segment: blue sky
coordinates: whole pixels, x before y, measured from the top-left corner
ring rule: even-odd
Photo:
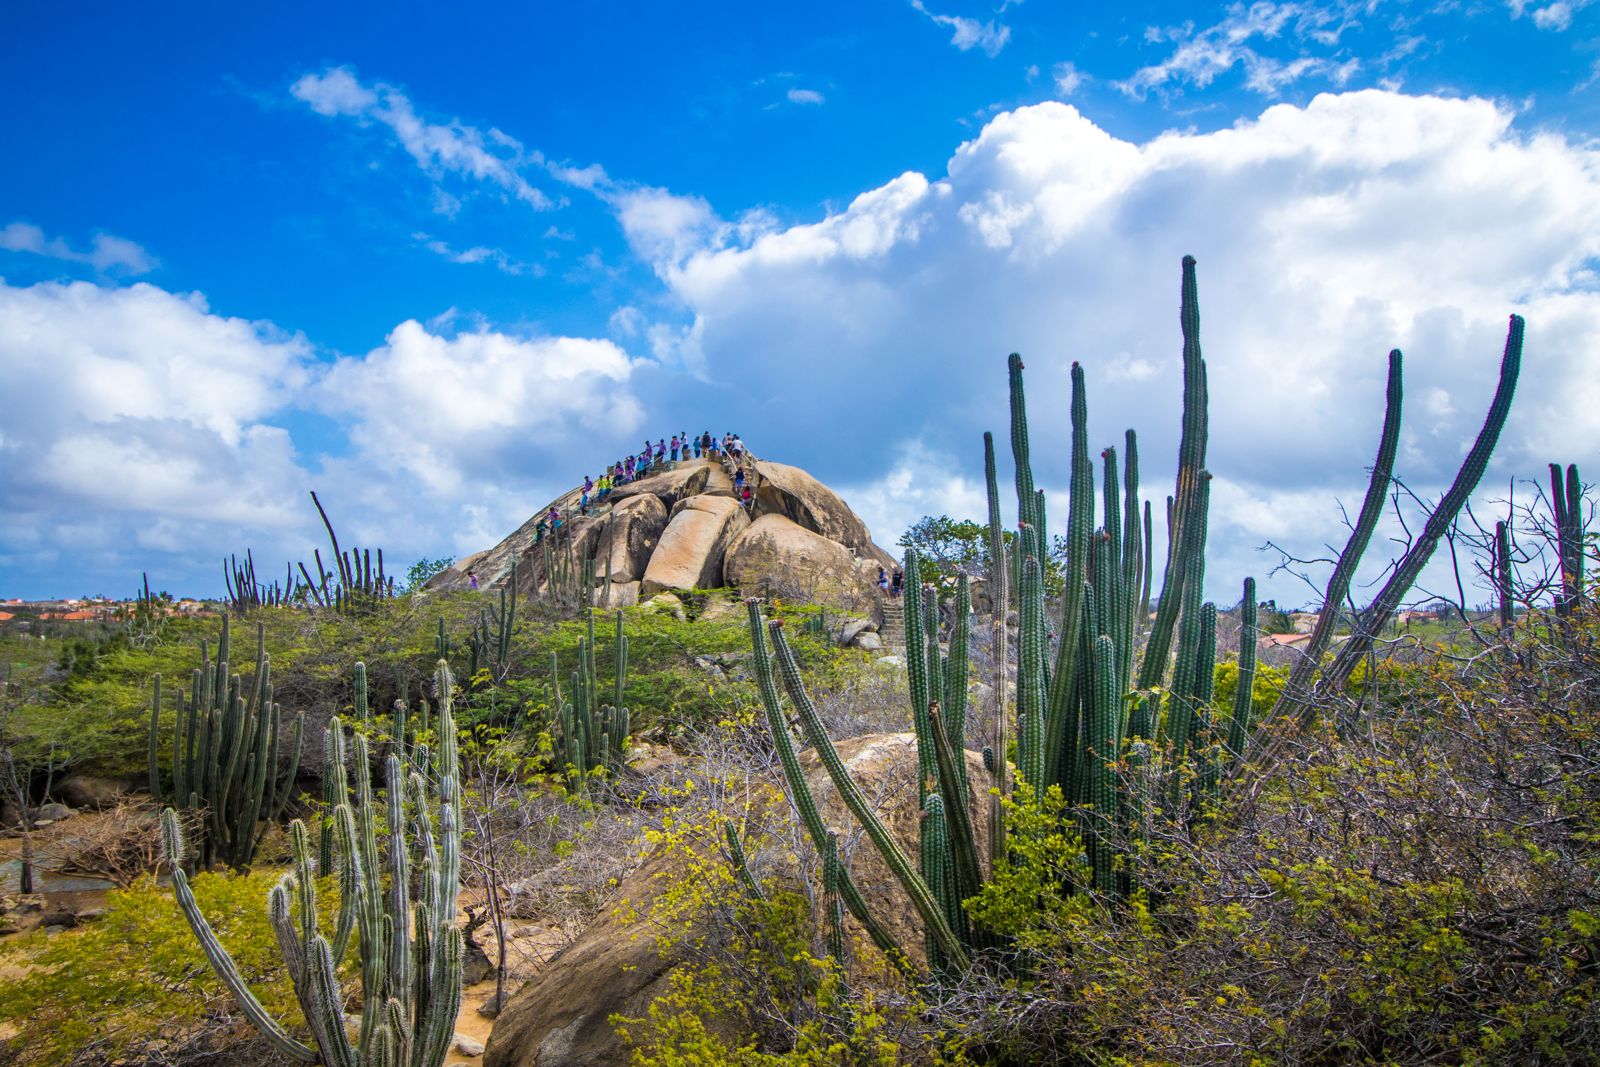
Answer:
[[[1398,344],[1408,355],[1407,481],[1423,493],[1447,479],[1487,401],[1509,311],[1530,317],[1527,379],[1484,502],[1552,459],[1586,461],[1600,444],[1596,295],[1600,5],[1566,2],[1077,5],[885,1],[861,5],[479,5],[469,14],[418,5],[290,5],[251,14],[215,6],[12,8],[0,50],[0,394],[0,596],[127,591],[142,569],[174,592],[216,593],[219,557],[249,545],[271,562],[307,555],[319,532],[304,490],[317,487],[342,529],[400,559],[463,554],[494,542],[554,494],[631,446],[678,429],[739,429],[758,452],[803,466],[843,491],[887,545],[921,513],[978,513],[978,433],[1004,423],[1002,358],[1015,348],[1027,357],[1046,487],[1057,485],[1066,366],[1085,362],[1098,441],[1140,428],[1150,493],[1168,483],[1176,419],[1177,261],[1198,255],[1212,380],[1218,521],[1210,586],[1220,600],[1247,572],[1267,577],[1267,539],[1307,552],[1338,534],[1338,501],[1358,498],[1380,415],[1384,352]]]

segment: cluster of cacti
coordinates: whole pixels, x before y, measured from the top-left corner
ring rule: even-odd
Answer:
[[[273,699],[269,660],[259,625],[255,675],[248,684],[230,668],[230,620],[224,615],[214,663],[205,642],[201,644],[201,664],[192,671],[189,693],[176,693],[176,720],[170,744],[173,806],[199,816],[200,840],[192,858],[207,870],[219,862],[239,869],[249,866],[269,825],[279,818],[291,792],[299,763],[304,713],[295,718],[288,745],[288,773],[279,775],[281,708]],[[152,799],[159,804],[164,793],[160,774],[162,682],[160,674],[154,676],[148,739],[149,776]]]
[[[554,717],[552,732],[555,756],[575,790],[584,791],[591,775],[599,769],[611,775],[622,770],[631,720],[625,701],[628,647],[621,610],[615,614],[612,702],[601,704],[595,656],[594,612],[586,611],[587,636],[578,645],[578,668],[570,674],[570,700],[562,694],[557,654],[550,654]]]
[[[385,574],[382,549],[359,549],[341,550],[331,522],[314,491],[310,493],[330,540],[335,571],[330,571],[324,566],[319,549],[313,552],[317,575],[315,579],[302,561],[294,565],[286,564],[285,579],[265,584],[258,580],[252,554],[248,548],[243,562],[231,555],[222,562],[230,609],[241,614],[260,607],[277,607],[294,604],[330,607],[340,611],[355,610],[376,600],[394,597],[394,578]],[[301,577],[297,579],[294,573],[296,565]]]
[[[571,537],[558,537],[553,534],[545,537],[540,543],[545,581],[539,592],[545,602],[563,613],[588,608],[592,597],[594,558],[592,550],[581,557],[575,548]]]
[[[1227,765],[1237,763],[1250,742],[1256,630],[1256,583],[1247,578],[1242,596],[1238,691],[1226,715],[1213,708],[1217,609],[1203,597],[1211,478],[1205,467],[1208,430],[1206,366],[1201,352],[1195,262],[1185,257],[1182,277],[1183,409],[1176,491],[1167,501],[1167,554],[1154,618],[1149,617],[1154,570],[1151,506],[1140,499],[1136,436],[1128,430],[1121,465],[1115,449],[1105,448],[1098,517],[1083,370],[1072,367],[1071,459],[1060,616],[1053,658],[1043,583],[1050,560],[1044,494],[1033,483],[1021,358],[1009,357],[1012,435],[1019,525],[1009,547],[1001,523],[992,437],[985,435],[993,644],[994,734],[984,753],[994,795],[989,811],[991,864],[1008,854],[1003,798],[1014,794],[1005,756],[1009,749],[1006,610],[1016,595],[1016,773],[1036,797],[1058,789],[1087,847],[1087,885],[1113,899],[1132,889],[1126,849],[1159,807],[1180,823],[1195,814],[1194,802],[1215,796]],[[948,655],[940,653],[937,607],[915,581],[906,590],[907,670],[918,747],[922,835],[920,871],[893,840],[848,775],[824,732],[776,622],[771,626],[778,666],[804,728],[844,800],[907,892],[927,931],[929,960],[936,969],[956,968],[995,939],[967,916],[960,903],[979,892],[983,877],[968,809],[964,746],[968,609],[965,585],[958,589]],[[1398,432],[1399,354],[1391,356],[1388,415],[1369,499],[1338,567],[1332,590],[1342,599],[1383,502]],[[1487,426],[1455,487],[1431,517],[1420,541],[1431,536],[1441,513],[1454,514],[1459,486],[1474,484],[1509,402],[1520,344],[1520,320],[1514,320],[1500,387]],[[753,607],[752,633],[770,726],[783,756],[789,740]],[[828,844],[796,761],[784,758],[785,777],[820,855]],[[1163,796],[1146,795],[1149,781],[1171,783]],[[919,575],[919,559],[910,551],[904,572]],[[1413,578],[1417,559],[1409,552],[1401,567]],[[1158,758],[1161,775],[1143,773]]]
[[[305,591],[319,606],[331,606],[340,611],[357,609],[376,600],[392,597],[394,593],[394,578],[385,576],[382,549],[376,549],[376,565],[374,569],[373,549],[352,549],[341,552],[335,532],[324,508],[313,490],[310,494],[329,536],[336,573],[330,572],[324,567],[319,550],[313,550],[319,577],[314,581],[302,562],[299,566],[305,578]]]
[[[1564,481],[1559,464],[1550,464],[1552,499],[1561,583],[1561,590],[1556,599],[1555,609],[1558,616],[1569,615],[1582,602],[1585,564],[1585,517],[1583,513],[1582,484],[1575,463],[1567,467]]]
[[[449,1052],[461,998],[464,941],[456,920],[460,879],[461,815],[451,676],[443,660],[436,669],[439,737],[436,746],[396,736],[386,759],[384,811],[372,793],[367,738],[358,730],[352,737],[355,801],[350,802],[344,727],[337,717],[328,724],[330,772],[338,799],[332,813],[337,835],[339,899],[331,942],[319,924],[315,865],[305,824],[296,819],[289,827],[294,866],[269,892],[266,907],[309,1032],[309,1045],[289,1033],[257,1000],[199,908],[182,869],[185,847],[174,810],[163,813],[162,830],[177,899],[206,956],[245,1014],[279,1052],[296,1061],[342,1067],[440,1067]],[[355,933],[360,965],[361,1024],[353,1041],[348,1032],[344,992],[336,971]]]
[[[493,682],[503,682],[511,666],[511,643],[516,621],[516,561],[514,557],[508,580],[500,586],[498,609],[492,612],[488,609],[482,609],[474,623],[469,639],[470,665],[469,680],[476,679],[481,670],[486,670]]]
[[[292,567],[286,564],[286,576],[282,583],[274,580],[269,584],[262,584],[257,577],[251,551],[247,549],[246,559],[242,562],[230,554],[223,567],[230,610],[242,614],[259,607],[275,607],[284,605],[303,595],[304,587],[294,579]]]

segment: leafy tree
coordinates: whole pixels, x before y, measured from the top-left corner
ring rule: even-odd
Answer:
[[[923,581],[928,582],[961,574],[977,577],[986,575],[988,567],[987,526],[972,520],[955,520],[947,515],[925,516],[910,527],[897,543],[902,547],[916,549],[923,562]],[[1007,532],[1006,536],[1008,545],[1012,535]]]
[[[405,588],[409,591],[415,591],[433,577],[453,565],[455,557],[442,557],[431,560],[425,557],[411,565],[405,577]]]

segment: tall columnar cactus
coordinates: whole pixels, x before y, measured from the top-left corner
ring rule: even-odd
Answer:
[[[1508,416],[1519,375],[1525,324],[1520,316],[1512,315],[1501,363],[1497,388],[1480,431],[1450,486],[1429,513],[1421,529],[1389,573],[1388,578],[1368,606],[1356,614],[1350,638],[1340,648],[1316,682],[1316,696],[1325,700],[1342,691],[1356,665],[1369,654],[1379,633],[1398,608],[1481,479]]]
[[[1508,633],[1514,621],[1514,594],[1512,573],[1511,544],[1508,523],[1499,520],[1496,524],[1493,557],[1493,578],[1496,591],[1499,623],[1502,633]]]
[[[1253,689],[1259,636],[1255,578],[1245,578],[1240,608],[1240,625],[1237,685],[1234,705],[1230,719],[1227,746],[1230,756],[1235,760],[1241,758],[1245,751],[1251,728]]]
[[[1175,491],[1167,500],[1167,552],[1154,620],[1150,619],[1154,574],[1151,504],[1140,500],[1137,440],[1129,430],[1120,467],[1115,449],[1102,451],[1103,479],[1098,520],[1094,470],[1088,454],[1086,389],[1082,368],[1073,367],[1071,418],[1072,443],[1063,605],[1053,669],[1047,659],[1051,634],[1044,612],[1043,575],[1048,549],[1044,499],[1033,478],[1021,358],[1007,359],[1019,534],[1008,547],[1002,538],[992,437],[984,435],[989,510],[996,729],[985,758],[1002,797],[1016,793],[1005,772],[1008,743],[1006,607],[1010,592],[1017,595],[1016,768],[1035,796],[1059,789],[1088,845],[1091,878],[1065,887],[1115,897],[1136,887],[1134,865],[1119,851],[1159,813],[1142,790],[1153,769],[1170,778],[1167,817],[1186,818],[1192,798],[1213,796],[1224,758],[1236,760],[1252,736],[1250,700],[1254,668],[1255,588],[1247,582],[1241,612],[1240,686],[1231,715],[1220,717],[1212,706],[1216,655],[1216,607],[1203,600],[1211,476],[1207,469],[1207,371],[1201,348],[1195,261],[1184,257],[1180,304],[1183,351],[1183,410]],[[994,938],[949,904],[970,897],[982,876],[965,811],[966,794],[950,722],[939,702],[953,700],[951,668],[924,607],[915,553],[907,555],[907,671],[918,749],[923,832],[919,873],[867,805],[828,741],[778,629],[772,631],[785,684],[826,770],[923,919],[934,966],[957,970]],[[1410,581],[1466,493],[1475,483],[1507,411],[1520,351],[1521,321],[1515,317],[1495,403],[1462,473],[1375,604],[1380,612]],[[1398,431],[1399,353],[1391,361],[1390,407],[1374,479],[1380,508]],[[998,802],[990,808],[990,864],[1005,861],[1009,839]],[[1364,516],[1338,567],[1341,584],[1353,573],[1371,529]],[[774,702],[774,736],[788,734]],[[758,669],[765,669],[765,653],[756,633]]]
[[[1313,683],[1344,607],[1357,565],[1365,551],[1385,505],[1400,433],[1403,395],[1402,353],[1397,349],[1390,352],[1384,417],[1378,450],[1363,503],[1350,535],[1330,577],[1316,625],[1301,658],[1292,666],[1289,678],[1273,710],[1273,718],[1292,717],[1305,725],[1314,713]]]
[[[756,678],[768,727],[789,789],[788,794],[801,823],[819,854],[826,857],[829,834],[803,772],[790,733],[788,718],[783,711],[768,649],[758,600],[753,598],[746,601]],[[888,931],[869,910],[864,898],[846,869],[839,875],[838,888],[843,903],[866,931],[875,944],[897,966],[906,967],[906,957],[903,950]]]
[[[380,815],[368,779],[368,750],[363,734],[353,736],[357,802],[341,801],[336,808],[340,897],[332,942],[319,925],[314,863],[306,825],[297,819],[290,824],[293,868],[268,892],[267,909],[309,1033],[309,1044],[290,1034],[257,1000],[197,904],[183,869],[185,846],[175,810],[164,811],[161,829],[179,905],[212,966],[248,1018],[280,1052],[294,1061],[342,1067],[440,1067],[448,1054],[460,1005],[464,940],[456,921],[460,874],[460,796],[450,674],[442,660],[437,667],[439,741],[433,750],[417,744],[408,755],[421,769],[406,770],[407,757],[392,751],[386,761],[386,810]],[[351,1040],[344,1011],[346,995],[336,974],[353,932],[358,932],[362,1012],[358,1034]],[[343,747],[343,726],[337,717],[329,724],[330,748]]]
[[[1585,517],[1583,513],[1582,483],[1575,463],[1567,467],[1564,482],[1559,464],[1550,464],[1552,506],[1554,512],[1561,583],[1561,591],[1556,599],[1555,610],[1558,616],[1568,616],[1582,602],[1585,564]]]
[[[517,590],[517,561],[514,556],[507,581],[500,586],[498,610],[481,609],[469,637],[470,659],[469,683],[482,671],[487,671],[490,681],[498,683],[505,679],[511,667],[511,647],[516,624]]]
[[[615,612],[612,702],[601,704],[595,656],[594,613],[586,612],[587,635],[578,645],[578,669],[571,674],[570,701],[562,698],[557,661],[552,653],[552,686],[556,716],[552,734],[557,757],[575,790],[584,791],[592,774],[601,769],[610,774],[618,773],[624,765],[625,747],[630,727],[630,716],[625,701],[628,647],[623,625],[622,611]]]
[[[1010,792],[1006,754],[1009,746],[1008,713],[1009,668],[1007,619],[1009,592],[1004,535],[1000,514],[993,435],[986,431],[983,436],[988,513],[989,592],[991,604],[991,653],[993,665],[991,688],[993,731],[986,764],[992,778],[988,811],[990,856],[991,865],[1006,856],[1004,799]]]
[[[281,708],[273,698],[269,658],[265,652],[263,628],[258,625],[255,677],[247,684],[230,668],[230,620],[224,615],[215,662],[211,662],[206,642],[201,643],[201,664],[192,671],[189,694],[176,693],[176,719],[171,742],[172,790],[164,794],[159,767],[162,688],[160,675],[154,677],[149,732],[149,771],[152,799],[159,804],[165,794],[177,809],[199,815],[200,841],[191,859],[208,870],[219,862],[236,869],[248,868],[268,827],[280,817],[291,793],[299,762],[303,728],[303,713],[295,717],[289,742],[287,774],[279,775]]]

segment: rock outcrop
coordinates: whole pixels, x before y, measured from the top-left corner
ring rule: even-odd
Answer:
[[[608,1019],[613,1015],[645,1017],[652,1001],[669,989],[673,970],[684,961],[684,954],[662,949],[650,930],[618,918],[633,909],[644,913],[665,880],[675,875],[674,861],[658,854],[651,857],[621,884],[620,897],[633,907],[609,909],[507,1002],[490,1035],[485,1067],[596,1067],[629,1062],[629,1050],[616,1036]],[[918,853],[920,814],[916,800],[917,753],[913,734],[882,734],[857,737],[838,743],[839,754],[866,795],[890,798],[879,814],[910,856]],[[870,844],[857,849],[851,862],[852,874],[874,912],[915,960],[922,961],[922,927],[899,885]],[[852,822],[813,750],[800,757],[825,823],[840,830]],[[967,752],[969,779],[975,787],[967,798],[982,855],[988,850],[982,791],[987,779],[979,754]],[[762,857],[766,870],[780,869],[774,855]]]
[[[895,566],[893,557],[873,543],[866,525],[837,494],[799,467],[751,458],[743,466],[753,494],[748,507],[740,505],[728,468],[711,459],[685,460],[614,490],[606,501],[593,505],[588,515],[578,514],[580,493],[575,489],[543,508],[498,545],[465,558],[427,583],[429,589],[464,589],[474,573],[481,589],[494,590],[514,577],[523,595],[548,588],[552,566],[594,559],[593,581],[602,582],[609,566],[613,607],[639,603],[662,592],[730,586],[755,594],[826,602],[859,612],[874,603],[877,568]],[[559,537],[540,544],[538,524],[554,506],[564,519]]]
[[[683,499],[673,506],[668,523],[644,573],[641,595],[647,596],[666,591],[721,587],[723,583],[723,563],[729,545],[751,522],[741,504],[730,497],[703,494]]]

